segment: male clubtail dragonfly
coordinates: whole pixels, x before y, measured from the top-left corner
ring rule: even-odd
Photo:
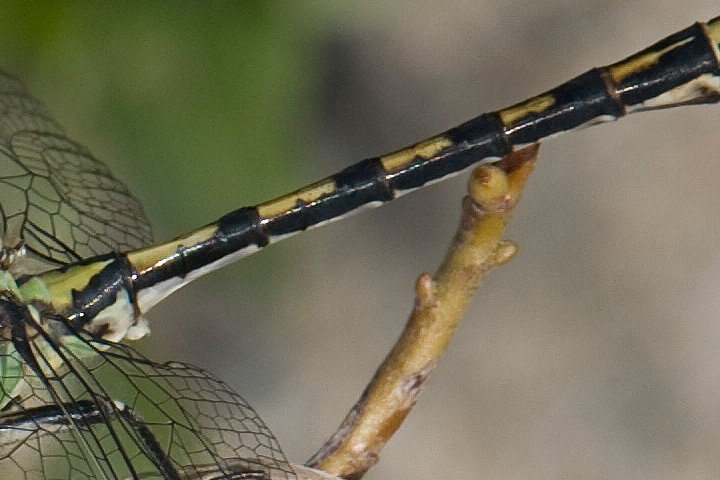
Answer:
[[[3,219],[2,272],[0,279],[0,471],[11,478],[30,479],[93,478],[165,478],[174,479],[305,478],[313,473],[295,470],[286,461],[271,433],[250,407],[228,387],[201,370],[180,363],[156,364],[116,341],[140,338],[149,331],[142,315],[169,294],[198,277],[283,238],[371,206],[376,206],[477,164],[494,162],[516,149],[557,134],[616,119],[632,112],[720,101],[720,17],[705,24],[695,24],[618,63],[590,71],[550,91],[500,111],[483,114],[444,133],[398,151],[359,162],[330,177],[267,203],[238,209],[197,230],[166,243],[150,246],[150,230],[139,203],[86,150],[67,139],[42,106],[8,75],[0,77],[1,214]]]

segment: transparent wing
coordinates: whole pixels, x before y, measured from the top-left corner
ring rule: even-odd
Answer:
[[[60,126],[51,118],[42,104],[30,96],[18,80],[0,71],[0,236],[3,240],[4,266],[20,273],[36,273],[40,270],[113,251],[124,251],[151,243],[151,229],[140,203],[132,197],[126,187],[112,176],[107,167],[95,159],[85,148],[66,138]],[[27,250],[27,258],[15,255],[24,246]]]
[[[0,471],[4,480],[165,479],[187,480],[232,479],[295,479],[294,474],[272,433],[252,408],[225,384],[201,369],[175,362],[163,364],[154,363],[127,346],[99,341],[70,331],[64,321],[51,321],[41,330],[23,340],[16,335],[0,355],[3,382],[0,397],[11,398],[0,414]]]

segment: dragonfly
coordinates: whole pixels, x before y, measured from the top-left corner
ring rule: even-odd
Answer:
[[[0,229],[0,468],[5,478],[29,480],[66,479],[303,479],[336,477],[289,464],[271,431],[241,396],[206,371],[178,362],[157,364],[120,341],[142,338],[150,331],[144,315],[167,296],[197,278],[285,238],[391,200],[479,164],[492,163],[517,150],[559,134],[614,120],[630,113],[720,101],[720,16],[707,22],[694,24],[619,62],[591,70],[547,92],[498,111],[483,114],[445,132],[388,154],[363,160],[331,176],[268,202],[238,209],[205,226],[167,242],[152,244],[151,230],[140,203],[86,149],[68,138],[39,102],[29,95],[19,81],[6,74],[0,75]]]

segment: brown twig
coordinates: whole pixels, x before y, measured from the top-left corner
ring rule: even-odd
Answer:
[[[480,167],[474,171],[469,182],[469,195],[463,199],[463,213],[459,228],[444,260],[434,278],[425,272],[416,281],[416,300],[414,309],[404,330],[393,348],[337,431],[309,461],[308,465],[347,479],[358,479],[377,462],[380,450],[399,427],[417,400],[423,386],[447,347],[467,305],[480,282],[493,266],[504,264],[515,254],[515,244],[501,241],[501,237],[537,157],[538,146],[534,145],[506,157],[496,165]]]

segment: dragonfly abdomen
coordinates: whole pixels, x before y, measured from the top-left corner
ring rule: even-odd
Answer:
[[[333,175],[286,195],[253,207],[243,207],[198,230],[167,243],[128,252],[126,258],[131,276],[124,284],[130,302],[136,298],[136,315],[145,311],[170,293],[197,277],[291,235],[359,211],[366,207],[378,206],[413,190],[460,172],[474,165],[494,162],[511,152],[557,134],[617,119],[629,113],[693,103],[710,103],[720,101],[720,17],[706,24],[697,23],[618,63],[591,70],[547,92],[501,110],[483,114],[443,133],[392,153],[364,160]]]
[[[42,285],[52,309],[67,319],[75,329],[83,329],[97,338],[114,341],[118,341],[125,337],[133,339],[142,337],[149,331],[145,321],[141,319],[132,282],[135,275],[132,267],[125,254],[111,253],[25,279],[20,285],[21,289],[31,281],[39,281]],[[38,299],[28,298],[28,301],[41,301]]]

